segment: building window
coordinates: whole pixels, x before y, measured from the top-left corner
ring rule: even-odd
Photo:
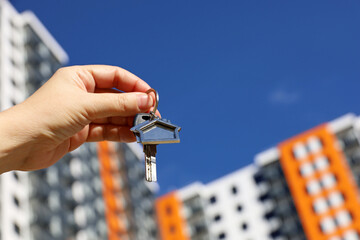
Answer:
[[[218,239],[225,239],[226,237],[226,233],[223,232],[218,235]]]
[[[16,24],[14,19],[10,19],[9,23],[10,21],[10,25],[13,29],[17,30],[15,29],[18,29],[18,25]]]
[[[243,223],[241,226],[242,230],[246,231],[248,228],[248,224],[247,223]]]
[[[170,233],[174,234],[176,230],[176,227],[173,225],[172,225],[169,227]]]
[[[326,212],[326,210],[327,212],[329,207],[327,201],[323,198],[321,197],[313,201],[313,209],[317,214],[321,214]]]
[[[17,84],[14,78],[12,76],[10,79],[12,85],[16,87],[17,87]]]
[[[172,215],[172,210],[171,206],[167,206],[166,209],[166,213],[168,216]]]
[[[315,195],[319,193],[322,190],[319,181],[315,180],[311,180],[307,182],[306,189],[307,193],[311,195]]]
[[[233,186],[231,189],[232,194],[235,195],[237,194],[238,190],[236,186]]]
[[[157,229],[153,229],[155,228],[151,229],[150,234],[153,238],[157,237]]]
[[[13,175],[16,180],[19,181],[19,177],[17,173],[15,172],[13,172]]]
[[[242,205],[239,204],[239,206],[238,204],[236,208],[238,212],[242,212],[243,208]]]
[[[16,206],[19,207],[20,205],[18,198],[15,196],[13,196],[13,201]]]
[[[15,223],[13,224],[14,230],[18,235],[20,235],[20,226],[19,228],[18,224]]]
[[[216,222],[220,221],[221,220],[221,216],[222,215],[219,214],[215,215],[214,220]]]
[[[18,48],[18,44],[13,40],[15,39],[10,39],[10,44],[13,46],[11,47]]]
[[[11,57],[10,61],[14,68],[15,66],[17,68],[18,67],[18,63],[12,58]]]
[[[211,204],[215,204],[217,200],[216,195],[215,197],[214,195],[210,197],[209,201]]]
[[[327,174],[323,176],[321,180],[321,186],[326,189],[330,189],[331,188],[337,184],[337,180],[335,176],[332,174]]]
[[[13,99],[11,99],[11,102],[12,106],[18,105],[17,104],[17,102]]]
[[[334,219],[330,217],[326,217],[321,220],[320,225],[322,232],[326,234],[332,233],[336,229],[336,225]]]

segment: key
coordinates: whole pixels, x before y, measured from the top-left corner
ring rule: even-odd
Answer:
[[[155,93],[156,100],[155,103],[154,110],[149,113],[141,113],[136,115],[134,119],[134,126],[130,130],[135,134],[138,143],[142,143],[145,157],[145,179],[150,182],[157,181],[156,162],[156,148],[158,144],[171,143],[179,143],[180,141],[179,135],[180,127],[171,123],[165,119],[161,119],[155,115],[159,99],[158,93],[153,89],[151,89],[146,92],[148,93],[152,91]]]
[[[156,146],[158,145],[143,145],[143,147],[145,155],[145,179],[150,182],[157,181],[156,166]]]
[[[155,181],[157,181],[156,168],[156,145],[143,145],[143,149],[145,156],[145,179],[150,182]],[[149,113],[141,113],[136,115],[133,125],[135,126],[140,124],[151,119],[152,115]]]

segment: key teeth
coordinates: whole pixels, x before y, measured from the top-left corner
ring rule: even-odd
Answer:
[[[156,145],[144,145],[145,161],[145,177],[146,181],[151,182],[155,182],[157,181],[156,170]]]
[[[146,181],[151,182],[155,182],[157,181],[156,164],[152,159],[146,159],[145,166],[145,177]]]

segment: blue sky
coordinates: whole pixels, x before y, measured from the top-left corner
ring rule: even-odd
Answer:
[[[117,0],[98,1],[92,0],[14,0],[10,2],[20,11],[28,9],[34,12],[63,47],[70,57],[69,65],[80,64],[108,64],[121,66],[140,76],[159,92],[160,97],[159,108],[163,117],[182,127],[180,144],[162,145],[158,147],[158,177],[162,194],[195,181],[208,182],[253,162],[254,155],[296,134],[349,112],[359,114],[360,106],[360,30],[360,1],[351,0],[287,1],[283,0],[273,1],[258,0],[250,1],[215,1],[133,0],[129,1]]]

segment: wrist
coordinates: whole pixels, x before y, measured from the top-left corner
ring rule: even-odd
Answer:
[[[27,141],[26,136],[26,126],[24,126],[24,122],[25,116],[20,116],[20,113],[18,113],[14,107],[0,113],[0,174],[8,171],[20,169],[22,164],[26,159],[27,154],[30,148],[31,142]]]

